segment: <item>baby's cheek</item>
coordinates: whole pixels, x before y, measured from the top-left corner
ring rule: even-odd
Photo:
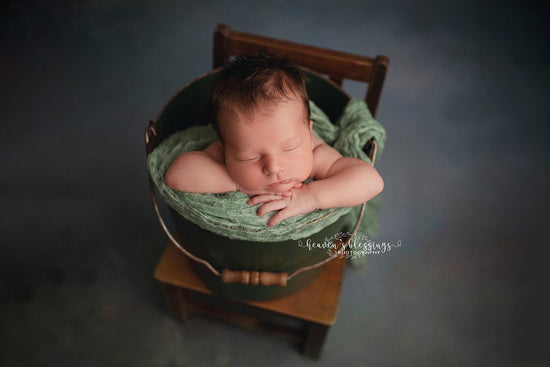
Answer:
[[[313,167],[313,158],[307,155],[300,160],[296,160],[296,165],[295,167],[296,171],[302,180],[303,180],[307,179],[310,175],[312,171]]]
[[[252,167],[236,170],[232,172],[228,170],[233,179],[240,185],[238,186],[244,187],[251,190],[258,190],[263,188],[263,182],[256,172]]]

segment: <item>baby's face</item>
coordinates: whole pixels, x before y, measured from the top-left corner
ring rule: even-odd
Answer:
[[[240,187],[252,191],[259,191],[282,192],[291,189],[294,185],[307,179],[311,175],[313,164],[313,157],[311,131],[311,123],[306,120],[304,104],[296,100],[287,100],[271,104],[267,103],[258,107],[250,114],[246,114],[233,110],[224,110],[220,112],[219,118],[224,138],[225,164],[231,177],[238,183]]]

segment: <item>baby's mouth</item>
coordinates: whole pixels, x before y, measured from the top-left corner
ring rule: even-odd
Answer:
[[[291,183],[295,181],[292,179],[285,179],[287,180],[282,180],[268,185],[268,187],[276,187],[282,185],[286,185]]]

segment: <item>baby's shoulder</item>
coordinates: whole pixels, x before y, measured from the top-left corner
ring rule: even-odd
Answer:
[[[314,152],[319,147],[323,145],[327,145],[321,138],[314,133],[312,135],[312,148]]]
[[[220,163],[225,163],[224,154],[224,150],[223,145],[222,145],[220,140],[218,139],[212,143],[206,148],[203,151],[213,157],[216,162]]]
[[[330,168],[338,159],[342,157],[340,153],[317,136],[313,135],[312,141],[313,151],[313,177],[317,179],[321,179],[325,177]]]

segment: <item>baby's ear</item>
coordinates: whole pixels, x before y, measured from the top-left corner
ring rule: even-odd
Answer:
[[[309,127],[310,133],[312,130],[313,123],[311,119],[309,122]]]

